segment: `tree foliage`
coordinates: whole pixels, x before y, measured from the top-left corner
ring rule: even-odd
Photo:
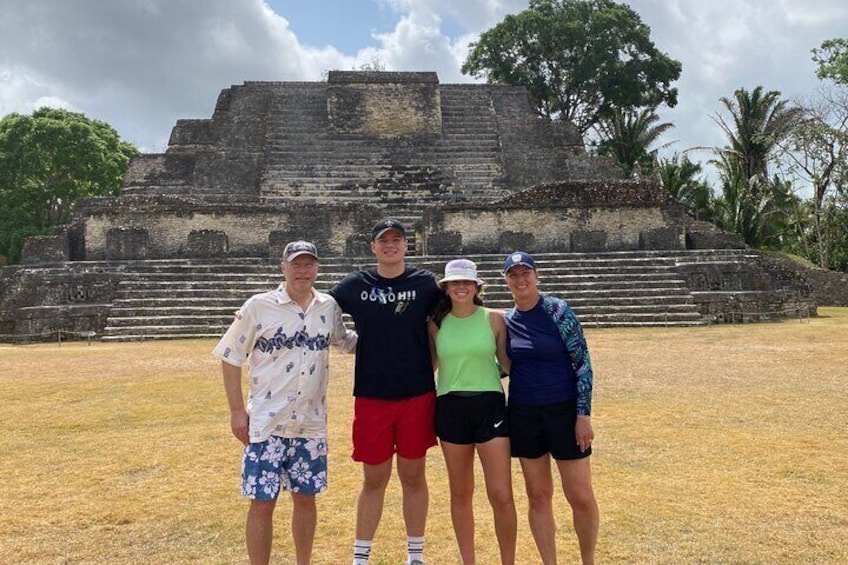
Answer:
[[[79,198],[117,194],[130,158],[139,152],[135,147],[121,140],[116,131],[106,123],[66,110],[43,107],[28,115],[13,113],[0,119],[0,239],[0,253],[12,261],[17,261],[25,236],[49,233],[53,227],[66,223],[70,220],[74,204]]]
[[[789,214],[794,205],[794,197],[791,192],[791,184],[771,174],[770,166],[777,157],[782,142],[786,140],[801,118],[801,109],[788,104],[777,91],[765,91],[759,86],[752,91],[741,88],[735,91],[733,99],[722,97],[720,101],[729,116],[716,116],[717,122],[727,137],[728,145],[717,150],[718,158],[712,162],[720,172],[722,195],[716,199],[715,214],[719,226],[740,234],[748,244],[753,246],[779,248],[783,239],[790,230]]]
[[[661,159],[657,162],[656,171],[662,185],[676,201],[685,206],[688,212],[698,220],[711,220],[713,215],[712,210],[712,194],[709,186],[702,176],[702,166],[698,163],[693,162],[686,156],[675,155],[669,159]]]
[[[664,133],[675,126],[669,122],[657,123],[660,119],[652,109],[632,110],[615,109],[602,119],[598,125],[601,140],[598,146],[598,154],[615,158],[626,175],[630,176],[636,172],[649,173],[654,169],[657,158],[657,148],[650,148]]]
[[[758,176],[761,181],[769,180],[769,164],[773,160],[781,142],[785,140],[800,119],[802,112],[800,108],[790,106],[787,100],[780,100],[780,92],[774,91],[764,92],[761,85],[751,91],[741,88],[735,91],[733,98],[722,97],[720,101],[729,115],[728,119],[719,114],[715,119],[728,138],[728,145],[722,150],[739,170],[741,175],[748,180]]]
[[[843,89],[827,89],[819,91],[819,98],[800,103],[803,111],[802,118],[791,133],[784,152],[787,172],[801,183],[812,188],[808,226],[799,230],[799,236],[804,238],[808,256],[814,254],[819,265],[826,268],[832,267],[831,257],[834,246],[830,243],[834,238],[841,239],[834,227],[826,225],[826,220],[839,216],[833,212],[838,206],[831,196],[848,193],[848,93]],[[829,212],[826,203],[829,199],[831,203]]]
[[[828,79],[838,84],[848,86],[848,39],[842,38],[835,38],[823,42],[820,47],[812,49],[813,55],[813,60],[817,65],[817,74],[818,78],[823,80]]]
[[[680,77],[681,64],[658,50],[650,38],[650,29],[629,6],[609,0],[531,0],[527,10],[507,17],[493,28],[484,32],[470,50],[461,72],[496,83],[503,83],[526,87],[535,101],[539,114],[572,122],[582,135],[598,124],[601,117],[615,109],[655,108],[662,104],[677,105],[677,90],[670,85]]]

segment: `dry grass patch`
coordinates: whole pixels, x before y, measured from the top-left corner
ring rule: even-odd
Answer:
[[[848,561],[848,438],[845,416],[848,411],[848,309],[820,309],[821,317],[804,322],[683,329],[586,330],[596,369],[594,477],[602,514],[599,563],[842,563]],[[228,416],[217,363],[210,355],[212,340],[120,344],[0,346],[5,375],[0,378],[0,562],[46,564],[245,563],[242,538],[245,503],[237,493],[240,452],[228,429]],[[332,357],[330,491],[319,498],[319,528],[315,554],[316,564],[349,563],[360,468],[349,460],[352,356]],[[426,554],[433,565],[458,563],[448,510],[447,481],[438,449],[428,459],[431,500]],[[376,565],[402,562],[404,539],[397,480],[392,481],[372,560]],[[479,563],[497,563],[490,512],[482,491],[477,496]],[[566,502],[558,494],[559,551],[562,563],[575,563],[577,553]],[[520,516],[519,563],[538,563],[523,513],[527,507],[517,463],[514,468]],[[291,563],[287,504],[283,498],[278,511],[275,563]]]

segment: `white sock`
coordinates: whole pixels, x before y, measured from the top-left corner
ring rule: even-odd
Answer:
[[[371,548],[373,540],[365,540],[355,539],[353,565],[368,565],[370,556]]]
[[[408,551],[407,564],[408,565],[417,560],[423,563],[423,559],[424,537],[412,537],[408,537],[407,546]]]

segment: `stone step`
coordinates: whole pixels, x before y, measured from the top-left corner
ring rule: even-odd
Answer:
[[[694,262],[739,263],[749,255],[743,250],[704,251],[641,251],[615,252],[601,254],[537,253],[535,257],[541,266],[540,289],[565,298],[583,323],[589,327],[699,325],[705,323],[683,278],[676,270],[676,265]],[[260,259],[238,261],[218,260],[214,261],[182,260],[151,262],[123,262],[120,267],[125,275],[109,314],[105,336],[111,340],[142,339],[163,339],[171,337],[217,337],[227,328],[236,309],[253,294],[274,289],[281,279],[277,265]],[[469,255],[478,264],[481,277],[488,282],[484,297],[487,307],[510,308],[513,302],[500,273],[503,254]],[[315,286],[320,290],[326,290],[349,271],[373,264],[370,257],[328,258]],[[423,256],[411,258],[410,263],[439,272],[449,257]],[[105,261],[90,268],[110,268]]]
[[[273,289],[274,287],[262,286],[255,288],[224,289],[216,291],[209,289],[126,293],[112,303],[111,307],[117,311],[121,309],[154,309],[164,307],[184,307],[188,308],[225,307],[229,308],[238,306],[253,295]],[[551,292],[566,299],[570,303],[583,306],[602,305],[620,305],[647,304],[651,305],[682,304],[692,304],[695,299],[683,289],[664,289],[658,293],[642,292],[627,292],[619,295],[612,293],[602,294],[556,289]],[[487,306],[510,307],[513,301],[510,293],[504,289],[498,292],[486,292],[483,297]],[[330,291],[330,285],[317,290],[325,292]]]
[[[176,280],[207,281],[210,275],[216,280],[242,280],[246,277],[258,276],[263,280],[268,276],[280,276],[279,266],[275,263],[267,262],[262,264],[243,266],[209,265],[183,265],[163,266],[144,272],[126,273],[135,278],[142,278],[148,280]],[[642,275],[663,274],[678,278],[674,265],[648,262],[622,261],[618,263],[601,264],[589,262],[555,265],[539,272],[546,278],[553,276],[575,276],[596,274],[628,276],[632,274]],[[321,259],[319,277],[328,277],[334,275],[343,275],[352,270],[354,263],[334,262],[330,259]],[[500,278],[502,264],[498,263],[477,263],[479,278]],[[438,264],[435,269],[431,268],[434,272],[441,271]],[[361,263],[368,264],[368,260],[364,259]]]

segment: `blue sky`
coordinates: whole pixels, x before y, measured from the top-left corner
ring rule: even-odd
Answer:
[[[177,118],[209,118],[220,90],[247,80],[319,80],[327,69],[353,69],[378,59],[391,71],[436,71],[444,84],[473,81],[459,72],[471,42],[508,15],[527,8],[525,0],[151,0],[70,0],[0,0],[0,116],[12,112],[28,113],[42,105],[65,107],[111,123],[124,138],[147,152],[162,152]],[[818,86],[809,52],[827,38],[848,36],[848,1],[835,0],[634,0],[628,2],[652,31],[652,39],[661,50],[683,63],[678,107],[659,109],[660,118],[677,126],[662,140],[671,144],[665,153],[724,143],[714,119],[722,96],[731,97],[738,87],[780,90],[786,98],[812,96]],[[692,154],[700,161],[710,156]]]
[[[372,33],[388,33],[394,26],[395,20],[394,15],[390,10],[376,2],[368,0],[331,0],[320,2],[275,0],[266,2],[275,12],[284,16],[302,43],[318,47],[331,45],[343,52],[350,53],[371,42]]]

